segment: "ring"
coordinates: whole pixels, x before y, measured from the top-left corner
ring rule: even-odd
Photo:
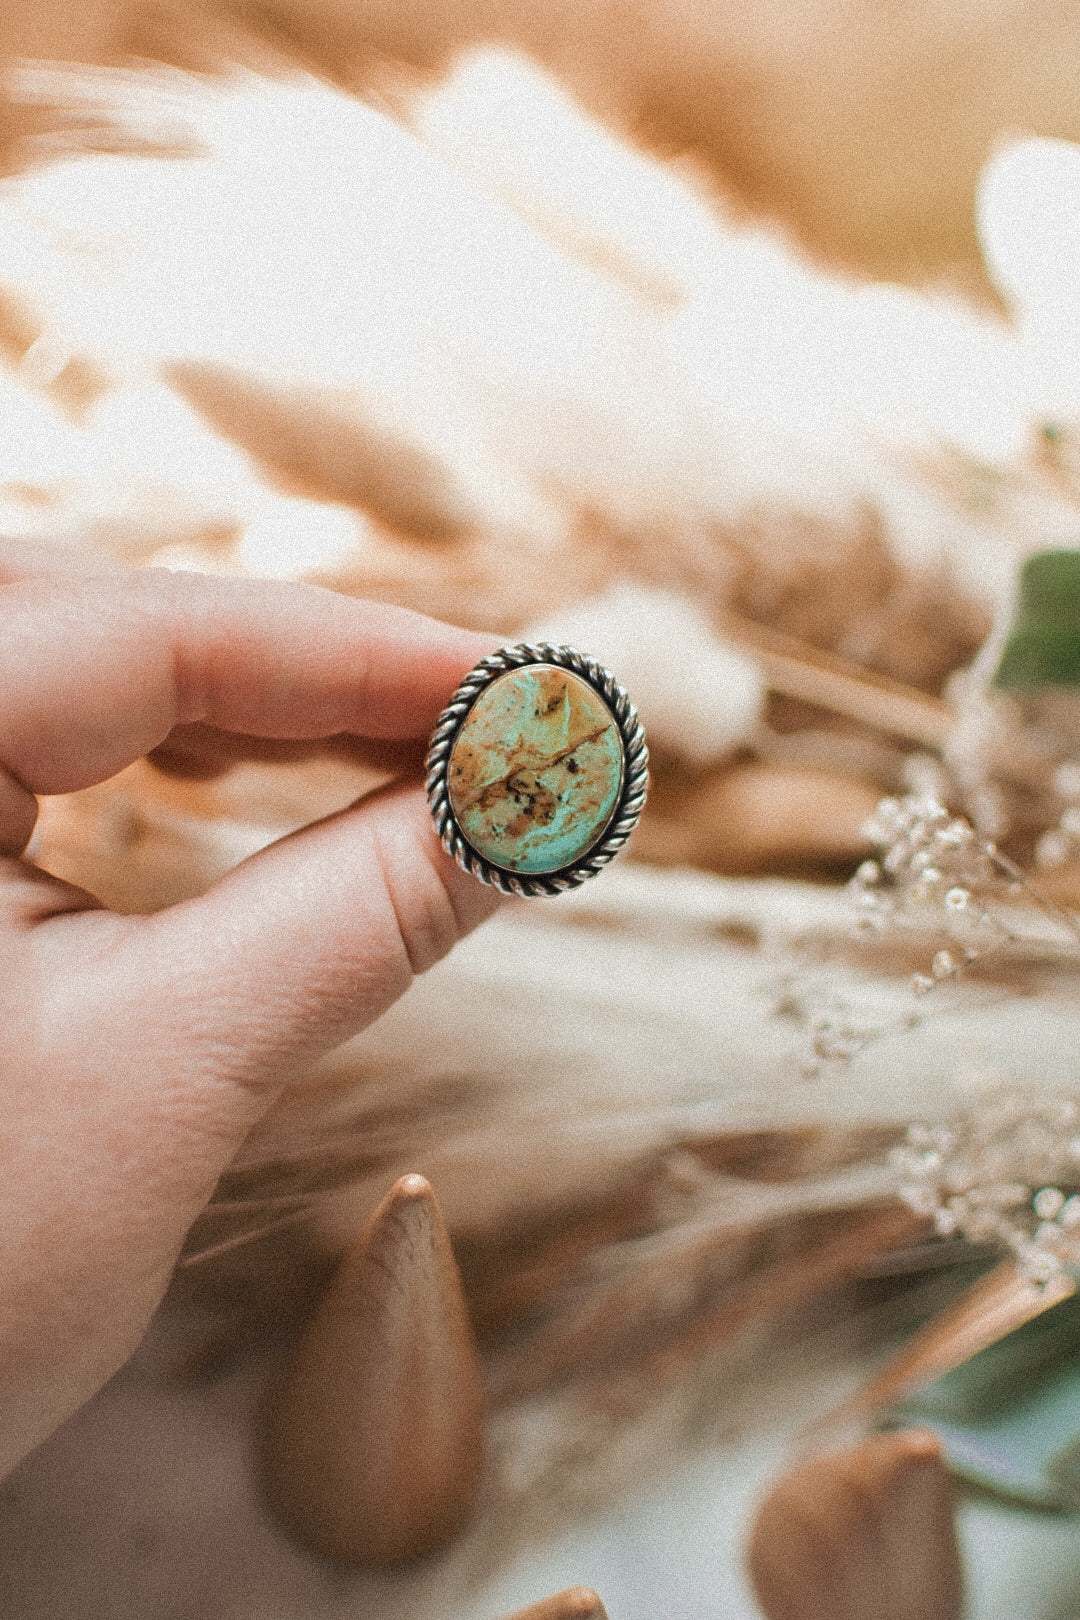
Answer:
[[[463,869],[504,892],[526,897],[551,897],[574,888],[602,869],[626,843],[640,816],[648,784],[648,753],[641,723],[626,691],[599,662],[567,646],[523,643],[502,648],[482,660],[457,689],[433,733],[427,760],[427,797],[442,845]]]

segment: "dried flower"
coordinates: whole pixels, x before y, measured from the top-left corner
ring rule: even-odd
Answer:
[[[916,1214],[932,1216],[939,1234],[957,1234],[979,1243],[992,1243],[1012,1251],[1024,1277],[1043,1286],[1080,1263],[1080,1142],[1077,1137],[1080,1104],[1072,1098],[1043,1099],[1014,1086],[993,1080],[982,1086],[969,1109],[946,1124],[913,1123],[889,1159],[898,1176],[898,1191]]]

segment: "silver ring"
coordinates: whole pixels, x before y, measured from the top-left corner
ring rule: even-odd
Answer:
[[[607,865],[627,841],[640,816],[648,785],[648,755],[643,728],[626,691],[599,662],[567,646],[522,643],[500,649],[482,660],[457,689],[433,732],[427,760],[427,797],[442,845],[462,869],[501,891],[524,897],[553,897],[576,887]],[[589,692],[541,675],[531,685],[533,693],[553,692],[545,708],[535,707],[532,715],[542,726],[551,714],[551,726],[566,725],[567,745],[553,753],[529,748],[523,736],[502,762],[511,768],[488,782],[478,762],[486,724],[498,725],[501,705],[509,713],[514,703],[523,715],[530,684],[506,682],[497,694],[491,689],[506,676],[531,666],[572,675]],[[583,846],[562,864],[546,868],[576,836]],[[579,726],[591,716],[608,716],[573,742],[575,712]]]

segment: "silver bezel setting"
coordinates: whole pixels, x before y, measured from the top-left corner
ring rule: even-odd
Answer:
[[[499,649],[482,660],[457,689],[433,732],[427,759],[427,795],[435,825],[444,848],[463,869],[502,892],[523,897],[553,897],[579,886],[609,863],[627,841],[637,823],[645,800],[648,782],[648,751],[639,717],[625,689],[600,663],[570,647],[543,643],[521,643]],[[514,872],[490,863],[465,839],[450,804],[447,779],[449,759],[457,735],[479,695],[495,680],[511,670],[537,663],[565,668],[589,684],[601,697],[619,728],[624,748],[623,784],[619,800],[603,833],[582,857],[568,866],[549,873],[531,875]]]

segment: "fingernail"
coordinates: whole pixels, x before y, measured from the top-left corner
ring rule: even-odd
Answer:
[[[756,1595],[767,1620],[936,1620],[959,1620],[962,1606],[962,1576],[954,1519],[953,1492],[936,1436],[924,1430],[911,1429],[870,1436],[852,1447],[793,1469],[770,1491],[759,1511],[750,1537],[748,1563]]]
[[[607,1612],[600,1598],[591,1588],[576,1586],[553,1595],[533,1605],[505,1617],[505,1620],[607,1620]]]
[[[416,1174],[397,1181],[359,1238],[345,1255],[320,1302],[283,1379],[266,1405],[261,1458],[265,1494],[281,1522],[310,1548],[340,1563],[382,1567],[430,1553],[444,1546],[463,1525],[474,1506],[483,1466],[483,1401],[479,1371],[459,1275],[441,1213],[429,1183]]]

